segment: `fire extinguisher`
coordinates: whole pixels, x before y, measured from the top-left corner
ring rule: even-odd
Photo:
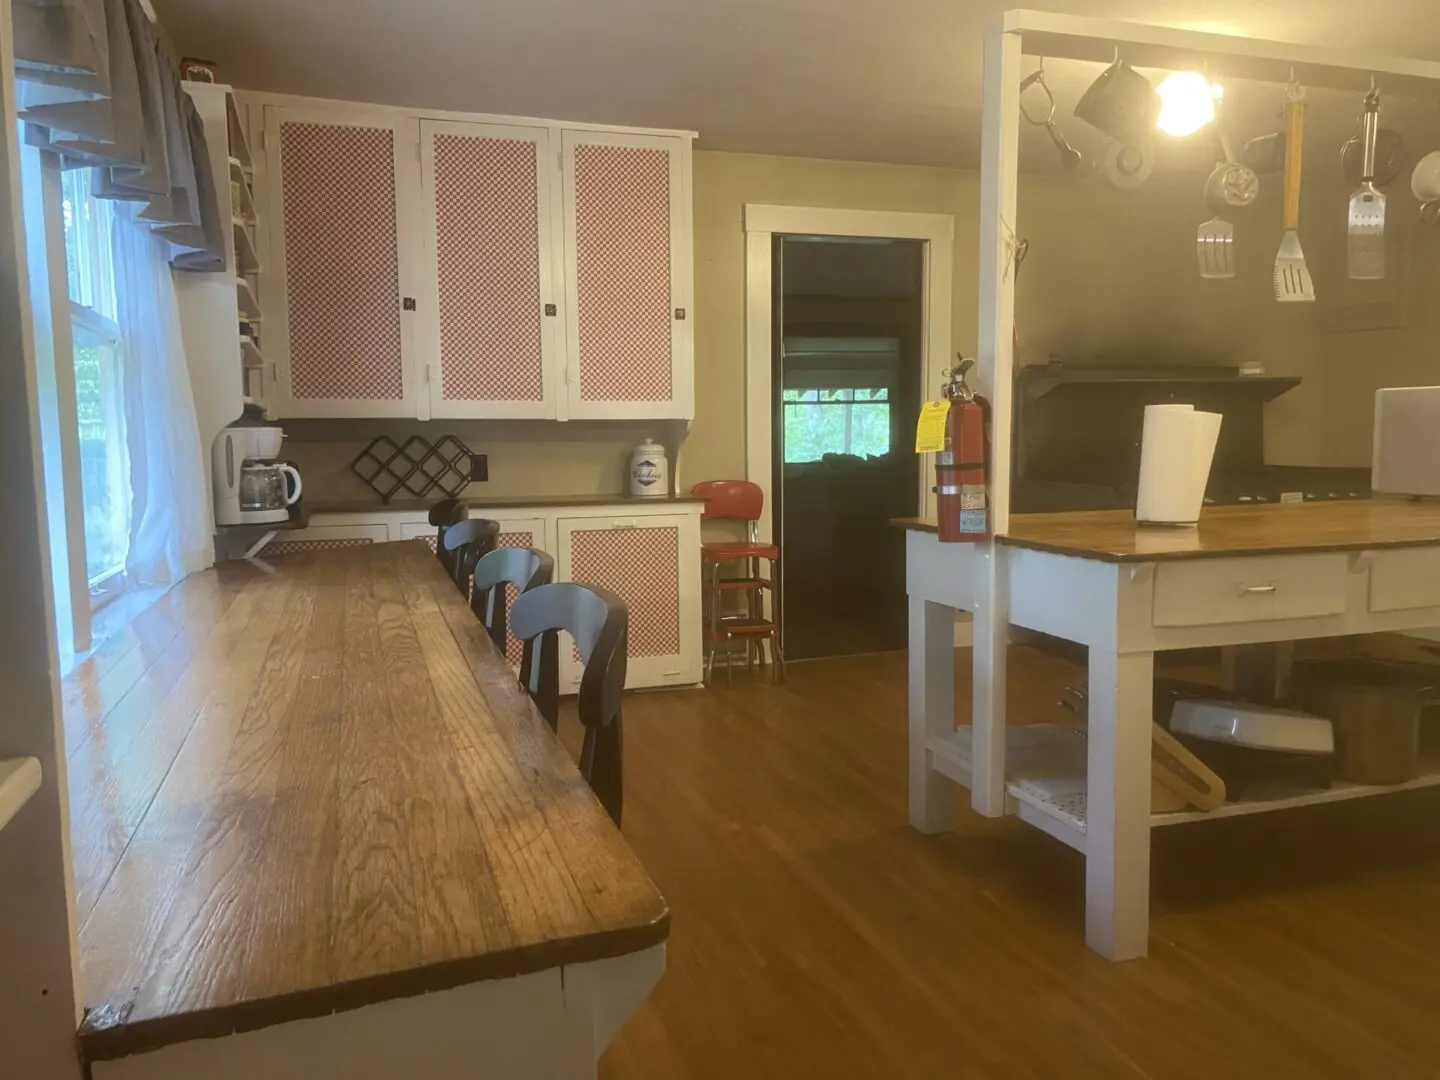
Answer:
[[[945,449],[936,454],[936,486],[939,541],[944,542],[974,542],[986,539],[990,534],[989,489],[989,434],[991,415],[989,403],[966,384],[966,377],[976,362],[971,358],[960,358],[958,366],[946,372],[947,382],[941,393],[952,402],[946,418]]]

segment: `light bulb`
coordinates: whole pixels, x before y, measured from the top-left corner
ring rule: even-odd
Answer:
[[[1161,100],[1161,107],[1156,127],[1169,136],[1182,137],[1192,135],[1214,120],[1217,93],[1205,76],[1196,72],[1179,71],[1170,73],[1158,86],[1157,92]]]

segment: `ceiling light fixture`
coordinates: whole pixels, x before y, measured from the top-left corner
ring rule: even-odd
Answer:
[[[1161,132],[1174,137],[1185,137],[1195,133],[1215,120],[1216,102],[1222,92],[1218,86],[1213,86],[1202,73],[1178,70],[1170,74],[1158,85],[1157,92],[1162,103],[1156,125]]]

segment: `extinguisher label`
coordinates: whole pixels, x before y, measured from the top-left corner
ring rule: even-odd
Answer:
[[[988,533],[988,511],[984,509],[962,509],[960,513],[960,532],[964,534],[973,534],[982,535]]]
[[[983,511],[987,509],[987,497],[983,490],[977,493],[963,493],[960,497],[962,511],[973,510]]]
[[[937,453],[945,450],[946,421],[952,402],[948,399],[925,401],[917,424],[915,449],[917,453]]]

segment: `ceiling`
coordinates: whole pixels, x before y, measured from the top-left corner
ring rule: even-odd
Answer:
[[[215,60],[225,79],[240,87],[407,106],[699,130],[701,148],[938,166],[975,166],[979,156],[981,31],[1001,10],[1020,4],[996,0],[407,0],[152,0],[162,23],[180,52]],[[1425,5],[1403,0],[1038,0],[1030,7],[1440,60],[1440,20],[1416,15]]]

